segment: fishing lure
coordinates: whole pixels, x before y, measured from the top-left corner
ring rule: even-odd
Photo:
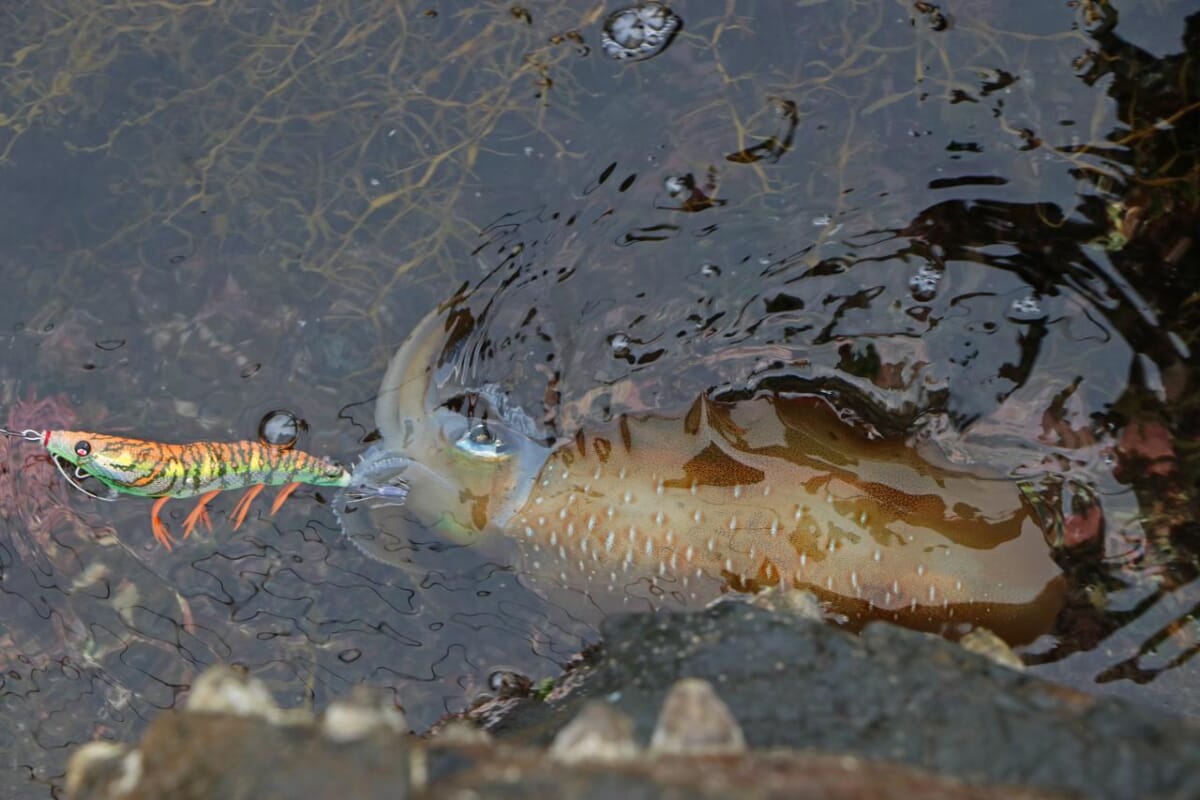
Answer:
[[[158,515],[167,500],[199,497],[198,503],[183,522],[183,537],[187,539],[199,521],[212,530],[206,506],[220,491],[246,489],[231,513],[235,530],[242,524],[251,504],[266,486],[282,486],[269,509],[273,515],[300,484],[346,489],[345,501],[355,502],[374,493],[402,503],[408,488],[402,481],[389,486],[352,486],[352,473],[336,462],[300,451],[249,441],[170,444],[82,431],[11,431],[0,427],[0,434],[42,443],[63,476],[75,488],[99,500],[115,500],[119,494],[158,498],[150,513],[154,538],[171,550],[173,539]],[[80,483],[90,476],[109,489],[107,495],[95,494]]]

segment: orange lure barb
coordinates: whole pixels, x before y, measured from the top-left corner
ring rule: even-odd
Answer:
[[[158,499],[151,511],[153,537],[169,549],[173,546],[170,534],[158,514],[168,499],[199,497],[199,502],[183,522],[183,535],[186,539],[199,521],[211,530],[206,505],[221,491],[247,489],[232,511],[235,530],[241,525],[254,498],[267,486],[282,486],[269,511],[274,514],[299,484],[333,487],[348,487],[352,474],[340,464],[307,453],[251,441],[169,444],[81,431],[11,431],[0,428],[0,433],[42,443],[68,482],[85,493],[102,500],[115,499],[118,493]],[[83,487],[79,481],[91,476],[109,489],[108,496],[97,495]]]

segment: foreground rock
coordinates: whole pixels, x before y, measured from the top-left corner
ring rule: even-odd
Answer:
[[[469,716],[490,728],[491,737],[459,720],[447,723],[430,740],[409,736],[399,711],[364,692],[316,716],[278,709],[259,683],[226,667],[207,673],[193,690],[187,711],[165,713],[154,721],[137,749],[103,742],[80,748],[70,764],[69,787],[73,800],[228,798],[563,797],[926,797],[930,798],[1200,796],[1200,730],[1182,721],[1164,718],[1115,700],[1093,698],[1026,676],[948,642],[885,625],[870,626],[860,638],[795,615],[729,603],[699,614],[641,615],[612,619],[604,630],[605,644],[576,665],[544,701],[534,697],[483,704]]]

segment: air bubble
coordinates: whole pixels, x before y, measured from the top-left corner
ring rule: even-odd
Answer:
[[[260,423],[258,433],[261,442],[278,447],[289,448],[294,446],[298,440],[301,432],[307,429],[307,424],[290,411],[278,409],[269,412],[265,415]]]
[[[630,355],[632,344],[630,337],[623,333],[617,333],[610,336],[608,341],[612,353],[615,357],[624,358]]]
[[[660,2],[644,2],[637,5],[616,11],[609,15],[603,26],[601,34],[601,46],[606,55],[617,60],[628,60],[637,61],[651,58],[664,50],[681,26],[682,19]]]
[[[1038,295],[1032,293],[1023,297],[1014,299],[1010,305],[1007,316],[1012,321],[1020,323],[1031,323],[1040,321],[1045,319],[1046,315]]]
[[[909,278],[908,284],[914,299],[923,302],[931,300],[936,296],[938,286],[942,277],[942,272],[923,265],[916,273]]]
[[[664,188],[670,197],[675,198],[686,193],[690,194],[695,187],[695,180],[691,174],[687,174],[680,176],[670,176],[664,180]]]

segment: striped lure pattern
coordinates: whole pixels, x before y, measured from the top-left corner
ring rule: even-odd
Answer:
[[[185,539],[199,521],[211,529],[206,509],[208,502],[221,491],[247,489],[232,513],[236,530],[244,520],[252,501],[267,486],[283,486],[270,509],[273,514],[299,484],[344,488],[351,482],[350,473],[338,463],[303,452],[249,441],[172,444],[80,431],[45,431],[43,442],[48,451],[116,492],[158,499],[150,515],[155,538],[170,549],[171,537],[157,514],[167,499],[200,497],[198,504],[184,522]]]

